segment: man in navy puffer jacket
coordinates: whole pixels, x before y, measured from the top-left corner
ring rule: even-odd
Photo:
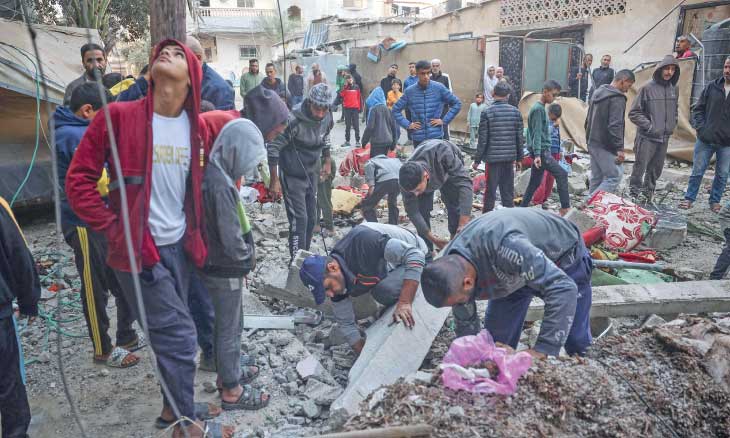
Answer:
[[[397,103],[391,109],[397,123],[410,131],[415,147],[425,140],[432,139],[442,139],[444,135],[444,125],[448,125],[456,116],[461,108],[461,101],[443,85],[430,79],[430,63],[426,61],[419,61],[416,66],[418,78],[417,86],[409,87]],[[403,109],[409,109],[411,120],[406,119],[403,115]],[[443,106],[448,105],[451,109],[441,118]]]

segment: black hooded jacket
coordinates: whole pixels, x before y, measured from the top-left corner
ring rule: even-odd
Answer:
[[[614,154],[618,153],[624,147],[625,111],[627,100],[626,95],[611,85],[603,85],[595,91],[591,99],[585,124],[586,134],[589,149],[595,147],[602,148]]]
[[[692,125],[697,131],[698,138],[705,143],[726,147],[730,146],[730,97],[725,96],[724,87],[724,78],[720,77],[706,86],[702,93],[698,102],[692,112]]]
[[[653,75],[653,79],[640,88],[629,113],[629,118],[638,128],[637,135],[641,137],[656,143],[662,143],[668,140],[677,125],[678,113],[678,92],[676,86],[680,76],[678,61],[672,55],[667,55],[660,64],[658,64]],[[665,81],[662,77],[663,68],[670,65],[676,66],[675,73],[669,81]]]

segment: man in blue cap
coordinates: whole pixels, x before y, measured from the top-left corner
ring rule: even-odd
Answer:
[[[418,289],[421,273],[425,264],[426,243],[420,237],[408,230],[394,225],[369,222],[356,226],[342,239],[336,244],[328,256],[313,255],[304,260],[300,273],[301,280],[311,291],[317,304],[322,304],[327,296],[331,299],[335,318],[346,339],[355,352],[359,354],[366,342],[357,326],[351,298],[371,293],[374,299],[385,306],[396,305],[393,320],[402,322],[411,329],[415,323],[412,310],[412,304]]]

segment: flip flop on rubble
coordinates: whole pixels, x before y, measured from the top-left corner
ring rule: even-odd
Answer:
[[[292,315],[295,324],[305,324],[313,326],[319,325],[322,321],[323,317],[323,313],[318,310],[306,308],[298,308]]]
[[[693,202],[689,200],[685,199],[684,199],[678,204],[678,208],[687,210],[692,208],[693,204]]]
[[[237,401],[233,402],[226,402],[225,400],[221,400],[221,405],[224,410],[258,410],[267,406],[270,400],[270,395],[249,385],[244,385],[243,390]]]
[[[250,383],[258,377],[260,373],[260,368],[255,365],[247,365],[241,367],[241,373],[239,379],[239,383],[242,385],[246,385]],[[220,394],[222,391],[222,386],[218,386],[217,389]]]
[[[214,418],[220,415],[222,411],[220,408],[212,404],[203,402],[194,402],[194,411],[196,419],[204,421]],[[155,419],[155,427],[158,429],[166,429],[176,421],[174,420],[166,420],[159,416]]]
[[[94,363],[103,364],[113,368],[128,368],[136,365],[140,362],[140,358],[122,347],[115,347],[108,356],[102,356],[94,355]]]
[[[720,203],[711,203],[710,206],[710,210],[714,213],[719,213],[722,207]]]

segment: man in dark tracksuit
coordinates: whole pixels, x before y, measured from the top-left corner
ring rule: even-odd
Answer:
[[[77,87],[71,95],[69,107],[59,105],[54,114],[54,120],[59,186],[63,195],[61,201],[61,223],[65,241],[73,249],[76,268],[81,279],[81,294],[83,310],[94,351],[94,362],[107,363],[116,367],[125,367],[135,365],[140,359],[126,350],[138,345],[138,338],[132,326],[134,319],[133,314],[123,294],[112,269],[106,265],[107,247],[107,240],[102,234],[94,231],[72,211],[65,194],[65,182],[68,169],[75,152],[91,120],[102,105],[97,82],[88,82]],[[117,308],[116,348],[108,333],[110,323],[106,308],[109,292],[113,295]],[[101,184],[102,190],[106,191],[106,184]],[[111,95],[107,95],[107,99],[111,101]]]
[[[17,298],[21,318],[28,317],[28,324],[32,323],[38,313],[37,303],[40,297],[40,283],[33,258],[26,244],[23,236],[8,205],[4,199],[0,198],[0,409],[1,425],[3,438],[28,438],[27,431],[31,418],[31,413],[27,397],[21,359],[22,352],[16,331],[12,305],[12,301]]]
[[[327,84],[321,83],[311,87],[309,94],[300,107],[293,110],[289,118],[289,123],[285,131],[267,146],[271,178],[270,190],[276,196],[283,192],[286,210],[289,221],[289,248],[292,261],[298,249],[309,249],[317,216],[317,188],[320,178],[320,168],[325,180],[331,172],[330,153],[330,132],[333,126],[333,119],[329,108],[334,99],[334,93]],[[320,160],[323,156],[324,164],[320,165]]]
[[[429,140],[422,143],[399,171],[399,179],[403,195],[403,202],[408,216],[422,238],[426,241],[430,252],[435,244],[440,249],[448,242],[431,232],[430,217],[433,208],[434,192],[440,190],[442,200],[446,205],[448,217],[448,229],[452,238],[470,219],[473,200],[473,191],[472,182],[465,167],[462,154],[458,147],[446,140]]]
[[[592,197],[598,190],[615,193],[623,175],[625,118],[626,98],[625,94],[635,82],[635,75],[629,70],[620,70],[610,85],[604,85],[597,89],[592,97],[585,123],[586,135],[590,155],[591,173],[588,198]]]
[[[508,103],[508,98],[512,91],[506,82],[499,82],[494,86],[493,104],[485,109],[481,114],[480,120],[477,153],[474,159],[473,167],[475,171],[483,160],[488,164],[487,171],[487,188],[484,195],[483,213],[494,210],[497,186],[499,187],[502,205],[506,207],[514,207],[514,173],[521,157],[524,142],[522,117],[518,109]]]
[[[408,328],[414,325],[412,306],[418,287],[422,270],[425,263],[425,242],[409,230],[393,225],[368,222],[355,227],[335,245],[328,257],[314,255],[307,258],[300,269],[300,279],[311,291],[317,304],[322,304],[327,296],[332,300],[334,315],[347,341],[358,354],[366,343],[357,326],[351,298],[371,293],[376,301],[386,306],[396,304],[393,321],[402,321]]]
[[[371,157],[365,166],[365,175],[369,188],[367,197],[362,201],[361,205],[363,216],[368,222],[377,222],[377,218],[375,209],[383,197],[388,196],[388,223],[394,225],[398,225],[399,215],[397,200],[400,190],[398,181],[399,171],[402,165],[400,159],[396,158],[389,158],[386,154],[382,154]]]
[[[630,187],[631,195],[636,197],[642,193],[648,202],[652,200],[657,180],[661,175],[666,155],[669,140],[677,124],[678,116],[678,92],[676,86],[680,76],[678,61],[671,55],[667,55],[664,59],[656,68],[651,81],[641,87],[629,113],[629,118],[638,128],[634,146],[635,160],[630,181]]]
[[[534,209],[503,209],[482,216],[469,223],[463,230],[444,250],[444,255],[426,267],[422,275],[422,290],[427,301],[437,307],[453,306],[457,336],[474,335],[480,329],[475,300],[489,299],[485,317],[485,327],[495,340],[517,348],[527,310],[534,295],[539,297],[545,302],[545,314],[538,339],[530,353],[538,357],[545,355],[557,356],[564,345],[568,354],[584,354],[591,342],[590,325],[590,309],[592,296],[591,281],[592,261],[576,225],[554,214]]]

